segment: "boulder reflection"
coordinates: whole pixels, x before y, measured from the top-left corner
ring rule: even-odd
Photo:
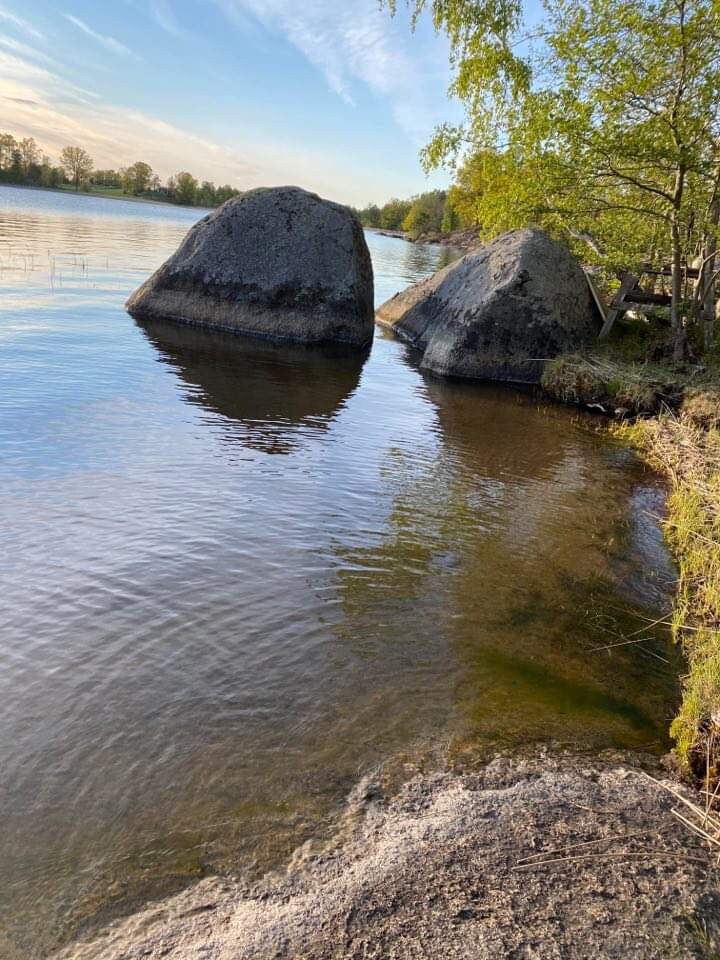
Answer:
[[[182,383],[185,400],[223,418],[225,438],[249,448],[268,453],[289,453],[299,445],[303,437],[327,430],[358,385],[366,354],[337,345],[307,346],[258,340],[166,322],[136,320],[137,324],[159,353],[161,360],[171,366]]]

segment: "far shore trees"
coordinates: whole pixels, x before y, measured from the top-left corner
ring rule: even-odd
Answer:
[[[77,146],[67,146],[61,151],[60,164],[68,179],[79,192],[81,186],[88,182],[93,170],[93,160],[84,148]]]
[[[439,190],[423,194],[414,199],[410,208],[403,221],[402,229],[412,237],[416,237],[423,233],[430,232],[438,232],[442,229],[447,195],[445,191]]]
[[[105,170],[94,170],[91,177],[91,183],[99,187],[117,189],[122,187],[122,176],[120,171],[111,169]]]
[[[22,167],[24,175],[28,175],[33,167],[39,166],[40,158],[40,150],[34,138],[30,137],[24,139],[19,142],[18,147],[22,160]]]
[[[121,172],[121,181],[123,192],[138,196],[144,193],[148,190],[153,173],[151,166],[144,162],[138,161]]]
[[[59,168],[52,165],[49,158],[41,154],[39,146],[32,137],[17,140],[11,133],[0,133],[0,182],[4,181],[16,184],[27,184],[41,186],[56,186],[61,182],[63,175]]]
[[[192,174],[186,171],[182,171],[173,178],[173,185],[170,190],[176,202],[182,205],[194,205],[196,201],[198,189],[198,182]]]
[[[16,147],[16,141],[13,135],[6,133],[0,133],[0,170],[7,170],[10,165],[13,151]]]
[[[408,214],[412,205],[413,200],[404,200],[393,198],[380,207],[372,204],[365,208],[355,211],[364,226],[389,230],[402,230],[404,221]]]
[[[18,140],[12,133],[0,132],[0,183],[4,182],[21,185],[57,188],[69,183],[77,190],[104,193],[111,196],[121,191],[128,196],[193,206],[218,206],[242,192],[228,183],[218,187],[208,180],[200,183],[191,173],[184,171],[169,179],[165,186],[147,161],[137,161],[123,169],[94,169],[94,163],[86,150],[79,146],[68,146],[63,149],[59,165],[54,165],[48,156],[43,154],[33,137]]]
[[[401,230],[414,237],[424,233],[449,233],[464,226],[464,216],[454,207],[447,190],[435,190],[414,196],[408,200],[392,199],[381,207],[371,204],[364,208],[355,211],[364,226],[389,230]]]

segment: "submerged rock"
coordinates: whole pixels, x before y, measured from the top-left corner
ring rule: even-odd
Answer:
[[[593,343],[603,323],[581,266],[564,246],[536,228],[508,232],[385,303],[377,312],[377,320],[423,352],[422,366],[434,373],[480,379],[528,383],[539,383],[545,360]]]
[[[360,346],[370,344],[373,334],[373,277],[371,260],[361,225],[350,209],[296,187],[255,189],[229,201],[194,225],[176,252],[128,300],[127,309],[136,319],[166,319],[267,338],[304,342],[342,342]]]

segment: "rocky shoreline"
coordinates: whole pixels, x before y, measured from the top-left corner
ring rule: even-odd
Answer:
[[[378,228],[370,228],[380,235],[403,240],[420,245],[438,245],[451,247],[467,251],[474,249],[482,244],[476,228],[454,231],[450,233],[429,232],[421,233],[416,238],[403,231]]]
[[[212,878],[62,949],[54,960],[134,960],[140,958],[227,960],[374,958],[539,958],[665,960],[710,957],[720,944],[720,895],[717,891],[717,866],[709,849],[673,816],[674,797],[654,778],[666,776],[653,758],[611,753],[595,758],[542,751],[522,757],[499,756],[475,772],[416,774],[397,793],[387,795],[381,777],[365,777],[350,796],[331,844],[299,849],[285,871],[249,888],[238,880]]]

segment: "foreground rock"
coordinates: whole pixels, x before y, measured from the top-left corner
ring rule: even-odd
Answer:
[[[173,960],[232,960],[364,958],[502,960],[509,958],[556,960],[665,960],[709,956],[717,946],[720,903],[711,853],[669,813],[672,798],[640,771],[576,758],[494,761],[479,774],[422,776],[410,781],[392,800],[384,800],[375,783],[365,780],[351,799],[334,849],[299,851],[286,874],[251,890],[221,879],[205,880],[193,889],[107,928],[99,938],[70,946],[60,956],[77,960],[111,960],[164,957]]]
[[[603,324],[582,269],[568,250],[539,230],[524,229],[507,233],[450,265],[431,278],[392,298],[379,309],[376,319],[423,352],[422,366],[436,374],[524,383],[539,383],[545,360],[593,344]]]
[[[250,335],[300,342],[340,342],[363,346],[371,342],[373,334],[373,277],[371,261],[361,224],[350,210],[296,187],[257,189],[233,199],[194,225],[174,255],[130,297],[126,309],[139,320],[167,319]]]

